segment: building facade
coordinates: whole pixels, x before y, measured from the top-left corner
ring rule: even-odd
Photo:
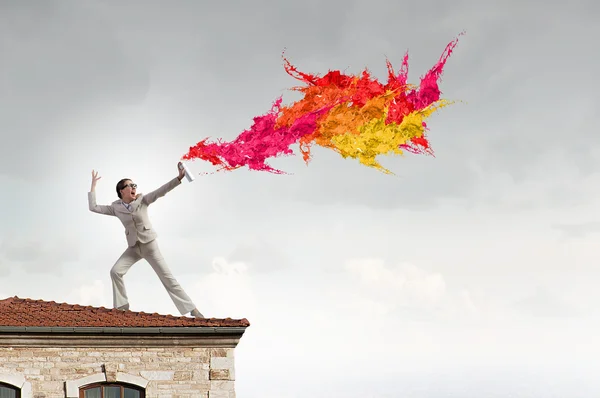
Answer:
[[[249,323],[246,319],[199,319],[66,304],[13,297],[0,301],[0,398],[186,398],[190,397],[211,398],[235,398],[235,376],[234,351]]]

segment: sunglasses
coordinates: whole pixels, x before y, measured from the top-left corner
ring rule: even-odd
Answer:
[[[124,185],[123,189],[124,189],[129,186],[130,187],[132,188],[130,189],[135,189],[137,188],[137,184],[133,183],[128,184]]]

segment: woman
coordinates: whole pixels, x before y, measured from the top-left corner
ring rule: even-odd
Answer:
[[[122,310],[129,310],[129,304],[123,278],[131,266],[143,258],[151,265],[163,284],[177,308],[182,315],[189,313],[196,318],[204,318],[172,274],[161,253],[156,241],[157,235],[150,222],[148,215],[148,206],[150,205],[180,184],[185,175],[185,171],[180,162],[178,166],[179,172],[178,176],[154,191],[147,194],[136,194],[137,185],[129,179],[122,179],[117,183],[116,191],[119,198],[110,205],[96,205],[95,189],[97,181],[101,179],[96,171],[92,171],[92,178],[91,189],[88,195],[89,208],[91,212],[117,217],[124,225],[128,247],[114,265],[110,272],[113,290],[113,307]]]

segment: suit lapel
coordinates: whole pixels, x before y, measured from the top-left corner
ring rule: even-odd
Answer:
[[[120,213],[124,213],[129,214],[131,213],[124,205],[121,200],[116,200],[118,201],[113,202],[113,206],[115,209],[115,211],[117,211]]]
[[[139,206],[141,200],[141,196],[130,203],[132,209],[132,213],[136,211]]]
[[[135,212],[139,206],[142,197],[140,196],[139,198],[135,200],[130,203],[131,208],[130,212],[120,199],[113,202],[113,207],[114,207],[116,211],[121,212],[119,213],[131,214]]]

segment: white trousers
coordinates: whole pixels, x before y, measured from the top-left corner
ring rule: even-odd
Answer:
[[[190,312],[196,307],[172,274],[158,247],[156,240],[143,244],[138,241],[135,246],[127,248],[111,269],[110,274],[112,280],[113,294],[113,307],[124,310],[129,310],[129,304],[123,278],[130,268],[137,262],[143,258],[150,264],[160,279],[178,310],[182,315]]]

